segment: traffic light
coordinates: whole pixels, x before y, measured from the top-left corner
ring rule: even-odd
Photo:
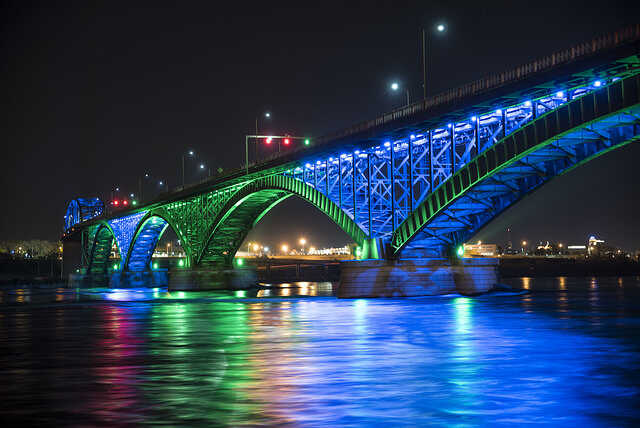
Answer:
[[[307,147],[310,143],[310,140],[308,138],[304,140],[304,143]]]
[[[268,145],[270,145],[272,141],[272,138],[271,137],[267,137],[265,140],[265,143]]]
[[[284,145],[289,145],[290,143],[290,139],[288,138],[284,138]]]

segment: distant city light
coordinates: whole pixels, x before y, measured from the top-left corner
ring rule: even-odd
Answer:
[[[281,247],[281,249],[283,253],[287,253],[288,251],[288,245],[284,244]]]
[[[558,91],[556,94],[557,97],[562,97],[564,96],[564,92],[562,91]]]
[[[531,106],[531,101],[528,101],[528,100],[524,102],[524,105],[528,107]]]
[[[414,140],[415,139],[415,135],[413,134],[411,134],[410,137],[411,140]]]
[[[265,115],[266,118],[270,118],[271,116],[269,112],[266,112]]]
[[[438,32],[444,32],[445,30],[445,25],[443,24],[438,24],[436,28]]]
[[[305,139],[304,142],[304,144],[308,146],[310,144],[310,140],[309,139]]]
[[[393,82],[390,87],[391,87],[392,91],[393,89],[394,91],[399,89],[399,84],[397,82]]]
[[[131,192],[130,197],[133,198],[134,196],[133,192],[132,194]]]
[[[195,155],[194,154],[194,151],[192,150],[191,150],[187,153],[191,156]]]
[[[464,248],[463,246],[459,246],[456,251],[458,256],[461,257],[464,255]]]
[[[600,80],[596,80],[594,83],[595,88],[596,87],[600,87],[602,83]]]
[[[387,142],[384,142],[384,146],[387,147],[389,147],[391,143],[389,141],[385,141]]]
[[[204,169],[205,167],[205,165],[204,164],[200,164],[200,169]]]
[[[236,262],[238,266],[242,266],[244,264],[244,260],[240,258],[236,259]]]
[[[178,262],[178,266],[181,267],[185,266],[184,265],[184,260],[182,259],[181,258]]]

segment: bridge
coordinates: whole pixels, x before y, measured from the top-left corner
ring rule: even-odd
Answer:
[[[299,147],[198,184],[169,191],[151,202],[108,215],[98,198],[74,199],[67,210],[63,239],[65,272],[91,275],[151,273],[151,256],[163,232],[171,226],[187,255],[184,267],[189,282],[205,271],[211,275],[236,276],[243,268],[234,264],[234,256],[249,231],[275,206],[290,197],[302,198],[333,220],[359,246],[359,260],[343,263],[340,290],[342,296],[428,294],[452,290],[480,292],[495,282],[495,261],[457,258],[458,245],[472,238],[477,231],[521,199],[556,177],[640,138],[640,25],[634,25],[412,104]],[[116,265],[108,259],[114,242],[121,257]]]

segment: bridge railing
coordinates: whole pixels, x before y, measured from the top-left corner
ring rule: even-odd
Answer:
[[[527,78],[533,74],[549,70],[560,65],[568,64],[579,59],[585,58],[632,41],[640,40],[640,24],[636,24],[617,31],[599,36],[588,42],[581,43],[567,49],[561,50],[504,72],[489,76],[446,91],[405,107],[396,109],[375,119],[365,121],[346,129],[321,137],[315,141],[323,143],[342,138],[380,126],[392,121],[408,117],[418,113],[468,97],[474,96],[495,88]]]

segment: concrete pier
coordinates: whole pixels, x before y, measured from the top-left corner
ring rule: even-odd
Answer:
[[[187,291],[220,290],[247,289],[256,286],[258,282],[257,274],[255,268],[249,267],[231,268],[222,270],[214,269],[185,269],[173,270],[169,273],[168,290],[173,291]]]
[[[341,298],[376,297],[399,297],[437,295],[453,293],[459,293],[465,295],[472,295],[486,292],[495,286],[498,281],[498,259],[492,258],[474,258],[458,259],[454,261],[444,258],[428,258],[411,260],[353,260],[341,262],[340,284],[336,295]]]

